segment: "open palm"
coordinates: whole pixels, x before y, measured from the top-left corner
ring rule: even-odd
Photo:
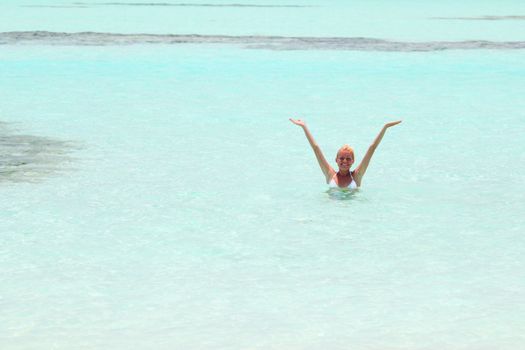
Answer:
[[[306,123],[300,119],[297,119],[289,118],[290,121],[296,125],[302,126],[302,127],[306,126]]]

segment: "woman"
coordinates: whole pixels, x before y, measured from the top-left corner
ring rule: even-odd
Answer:
[[[354,151],[350,146],[345,145],[340,148],[335,159],[340,171],[335,171],[326,160],[321,150],[313,138],[307,127],[305,122],[297,118],[297,120],[290,118],[291,122],[302,127],[309,142],[314,152],[328,184],[332,187],[349,188],[354,189],[361,186],[361,182],[374,152],[381,141],[385,133],[388,128],[401,123],[401,121],[396,121],[385,124],[380,132],[368,150],[360,164],[352,172],[350,169],[354,162]]]

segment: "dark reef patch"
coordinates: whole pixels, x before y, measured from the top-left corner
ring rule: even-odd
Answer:
[[[68,169],[68,164],[73,160],[70,155],[75,150],[79,149],[79,147],[70,142],[53,139],[39,136],[19,134],[15,133],[4,123],[0,122],[0,183],[5,182],[38,182],[48,176],[62,172]]]
[[[416,52],[423,52],[449,50],[466,50],[483,49],[502,50],[525,49],[525,41],[510,41],[500,42],[480,40],[460,41],[455,42],[443,41],[413,42],[392,41],[373,38],[347,37],[293,37],[271,36],[237,36],[215,35],[185,35],[163,34],[123,34],[88,32],[73,33],[38,31],[29,31],[25,32],[0,32],[0,44],[28,44],[78,46],[110,46],[141,44],[218,44],[239,45],[245,48],[254,49],[285,50],[342,50],[365,51]]]
[[[313,7],[306,5],[282,5],[260,4],[253,4],[231,3],[220,4],[200,3],[179,3],[161,2],[139,3],[114,2],[96,3],[91,3],[75,2],[74,5],[109,6],[131,6],[154,7],[233,7],[276,8],[290,8]]]
[[[525,20],[525,16],[517,15],[497,16],[491,15],[487,15],[487,16],[465,17],[433,17],[430,19],[445,20],[480,20],[491,21],[512,20]]]

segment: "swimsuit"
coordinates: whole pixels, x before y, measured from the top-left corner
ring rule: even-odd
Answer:
[[[353,177],[352,178],[352,182],[346,187],[339,187],[337,183],[335,182],[334,178],[332,178],[329,184],[330,187],[339,188],[357,189],[357,185]],[[336,176],[338,175],[334,175],[334,177]]]

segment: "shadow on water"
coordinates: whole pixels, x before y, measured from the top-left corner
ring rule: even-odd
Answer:
[[[359,189],[336,188],[335,188],[331,188],[326,191],[328,195],[329,199],[334,200],[343,201],[356,200],[360,200],[359,195],[358,197],[359,191]]]
[[[14,134],[5,123],[0,122],[0,183],[11,182],[39,182],[44,178],[61,172],[66,169],[66,164],[72,161],[70,153],[80,148],[70,142],[63,141],[39,136]]]

